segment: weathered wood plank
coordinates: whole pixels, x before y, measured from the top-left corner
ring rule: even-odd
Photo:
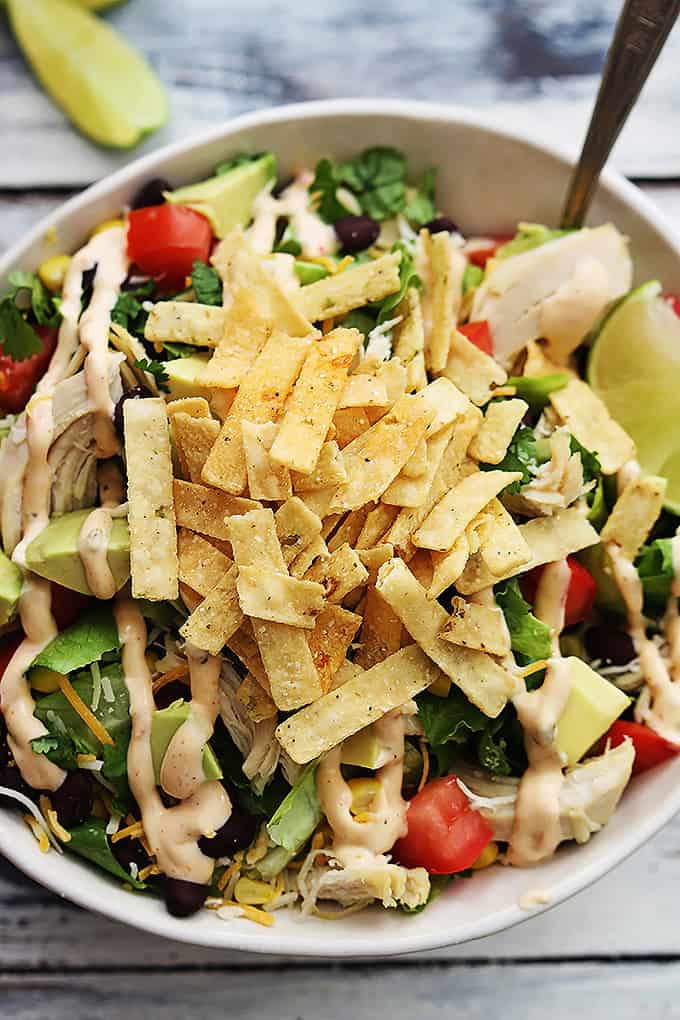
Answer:
[[[597,84],[597,77],[620,5],[619,0],[599,0],[575,5],[564,0],[481,4],[478,0],[438,1],[425,5],[396,0],[373,10],[362,0],[298,0],[282,9],[277,0],[252,0],[247,4],[226,4],[218,0],[192,0],[190,7],[161,0],[136,0],[113,10],[106,16],[145,52],[168,88],[172,109],[171,123],[137,150],[146,151],[248,110],[307,99],[354,96],[390,97],[454,102],[476,107],[498,119],[503,126],[525,129],[548,142],[576,147],[583,136]],[[3,140],[0,187],[81,185],[129,161],[131,154],[107,151],[80,138],[34,82],[3,18],[0,22],[0,136]],[[672,35],[631,122],[625,129],[615,155],[616,164],[630,175],[665,176],[680,173],[680,137],[668,128],[677,106],[680,85],[675,71],[680,53],[680,34]]]
[[[623,963],[617,966],[593,964],[522,965],[510,969],[495,964],[474,969],[455,964],[444,967],[399,967],[328,969],[322,975],[308,968],[261,972],[256,983],[248,972],[159,974],[123,973],[112,975],[40,975],[19,977],[8,975],[0,980],[2,1016],[16,1020],[62,1020],[95,1016],[100,1020],[118,1019],[122,1013],[133,1018],[160,1016],[167,1020],[226,1015],[248,1020],[313,1020],[351,1016],[356,1020],[374,1020],[376,1015],[433,1020],[452,1015],[458,1020],[480,1020],[501,1015],[508,1020],[567,1020],[584,1015],[590,1020],[637,1020],[641,1015],[656,1018],[677,1016],[677,993],[680,980],[680,964],[643,964],[633,967]]]

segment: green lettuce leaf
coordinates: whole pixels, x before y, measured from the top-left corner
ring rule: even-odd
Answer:
[[[484,276],[484,269],[471,263],[466,266],[463,277],[462,286],[463,294],[466,294],[471,290],[479,286]]]
[[[392,252],[401,252],[399,271],[400,285],[398,291],[386,297],[380,302],[368,307],[378,311],[376,324],[380,325],[390,318],[410,287],[421,287],[421,280],[415,270],[414,259],[403,242],[399,241],[392,246]]]
[[[528,251],[550,241],[556,240],[572,231],[566,230],[552,229],[540,224],[528,223],[519,223],[518,231],[514,238],[496,250],[495,258],[505,258]]]
[[[597,454],[586,448],[572,435],[570,438],[570,449],[572,454],[580,454],[582,466],[584,482],[587,484],[593,481],[599,482],[602,475],[601,465]]]
[[[12,289],[11,295],[16,306],[22,310],[30,309],[37,323],[41,325],[56,325],[59,319],[59,315],[54,302],[54,298],[36,274],[23,271],[15,271],[9,274],[8,281]]]
[[[300,850],[311,836],[322,818],[322,813],[316,790],[316,774],[317,762],[312,762],[306,768],[277,809],[267,825],[267,831],[271,840],[294,856]]]
[[[221,306],[223,301],[223,284],[218,272],[212,267],[200,260],[194,260],[191,275],[192,286],[198,303],[215,306]]]
[[[426,692],[417,696],[418,716],[429,744],[434,747],[451,742],[464,743],[471,733],[483,731],[488,719],[479,709],[474,706],[456,686],[452,685],[449,694],[446,698],[437,697]]]
[[[533,477],[533,473],[538,466],[547,459],[531,427],[520,426],[513,437],[502,461],[496,465],[479,464],[483,470],[499,470],[509,472],[518,472],[522,474],[522,478],[509,485],[502,491],[507,494],[518,494],[522,486],[529,483]]]
[[[517,397],[525,400],[534,411],[541,411],[547,404],[552,393],[564,388],[569,380],[569,375],[565,373],[557,373],[540,377],[522,376],[510,377],[507,381],[507,385],[515,387]]]
[[[99,606],[81,616],[76,622],[56,636],[34,660],[32,666],[42,666],[63,674],[68,674],[100,660],[105,653],[117,650],[120,646],[117,626],[111,609],[107,606]]]
[[[153,295],[155,286],[154,281],[152,280],[135,289],[121,292],[118,297],[111,313],[111,321],[121,326],[138,338],[143,339],[148,313],[143,307],[143,302],[150,299]]]
[[[64,845],[67,851],[75,853],[100,867],[122,881],[128,883],[138,890],[142,890],[148,888],[144,883],[132,878],[130,874],[123,869],[115,857],[111,849],[106,832],[106,825],[102,819],[92,818],[86,822],[70,830],[71,840]]]
[[[551,629],[544,623],[536,618],[531,611],[531,606],[522,596],[518,580],[515,578],[498,584],[494,589],[497,604],[502,609],[510,633],[512,651],[524,657],[524,664],[550,657],[552,650]]]
[[[645,607],[650,614],[654,616],[663,611],[671,593],[674,576],[673,549],[671,538],[661,538],[643,546],[636,560],[636,567],[644,589]]]
[[[2,352],[10,357],[15,361],[21,361],[31,357],[42,350],[42,341],[33,328],[25,319],[15,304],[13,298],[7,297],[0,301],[0,340]]]

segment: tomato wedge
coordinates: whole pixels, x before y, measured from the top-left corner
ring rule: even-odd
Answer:
[[[56,346],[58,331],[52,327],[36,325],[32,327],[42,342],[42,349],[39,353],[20,361],[16,361],[10,356],[0,352],[0,409],[6,413],[18,413],[24,409],[38,382],[45,372]]]
[[[494,256],[498,248],[510,241],[514,235],[498,235],[489,240],[489,244],[466,252],[468,259],[471,263],[480,267],[484,268],[488,259]]]
[[[212,243],[212,229],[207,219],[189,208],[171,204],[139,208],[130,212],[128,219],[128,255],[143,273],[153,276],[164,285],[181,287],[190,273],[195,260],[207,261]]]
[[[567,594],[565,609],[565,626],[572,626],[586,619],[592,611],[597,592],[597,585],[592,575],[574,556],[568,556],[567,561],[570,571],[570,581]],[[538,567],[524,576],[521,582],[521,587],[524,597],[533,605],[535,601],[538,586],[544,567]]]
[[[459,326],[458,330],[479,349],[488,355],[493,357],[493,341],[488,322],[485,319],[480,321],[472,322]]]
[[[632,740],[635,752],[635,758],[633,766],[633,774],[640,774],[650,769],[676,755],[680,752],[680,747],[673,745],[647,726],[633,721],[623,720],[617,720],[612,725],[605,739],[610,741],[612,747],[620,745],[627,737]]]
[[[456,777],[451,775],[431,781],[409,802],[407,815],[408,833],[395,844],[393,852],[397,860],[407,867],[425,867],[430,874],[451,874],[467,869],[475,862],[486,845],[491,841],[493,834],[491,826],[472,806],[457,782]]]
[[[680,297],[672,294],[665,294],[664,298],[670,306],[676,315],[680,317]]]

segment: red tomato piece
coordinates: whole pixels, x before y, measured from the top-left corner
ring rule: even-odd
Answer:
[[[16,361],[10,356],[0,352],[0,409],[6,413],[18,413],[24,409],[38,382],[45,372],[56,346],[58,332],[55,328],[37,325],[33,327],[42,343],[42,352],[20,361]]]
[[[0,646],[0,682],[5,672],[10,661],[18,648],[24,639],[24,634],[21,632],[4,640]]]
[[[493,341],[488,322],[485,319],[480,321],[467,323],[458,327],[459,331],[479,349],[488,355],[493,357]]]
[[[567,561],[570,571],[570,581],[567,594],[565,609],[565,626],[572,626],[586,619],[592,611],[597,592],[597,585],[592,575],[574,556],[568,556]],[[533,605],[535,601],[539,581],[544,569],[543,567],[537,567],[522,578],[521,589],[525,599]]]
[[[635,758],[633,766],[633,774],[640,774],[678,754],[680,747],[673,745],[647,726],[633,721],[623,720],[617,720],[612,725],[605,739],[610,741],[612,747],[620,745],[627,737],[632,740],[635,752]]]
[[[670,306],[676,315],[680,317],[680,297],[672,294],[665,294],[664,298]]]
[[[63,630],[75,622],[88,605],[90,601],[90,597],[62,586],[51,581],[51,610],[59,631]]]
[[[489,244],[470,251],[466,253],[469,261],[473,264],[478,266],[484,268],[488,259],[494,256],[499,247],[512,240],[513,235],[499,235],[490,240]]]
[[[189,208],[168,204],[147,207],[130,211],[128,219],[128,255],[141,271],[154,277],[160,282],[169,286],[182,286],[185,279],[190,274],[194,260],[207,261],[212,243],[212,229],[207,219]]]
[[[453,874],[471,866],[492,838],[493,832],[489,823],[473,808],[458,784],[455,776],[446,776],[426,784],[409,803],[407,817],[408,833],[396,843],[393,851],[397,860],[407,867],[425,867],[430,874]]]

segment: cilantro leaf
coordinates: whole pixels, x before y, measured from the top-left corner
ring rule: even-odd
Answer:
[[[584,483],[588,484],[592,481],[599,482],[602,473],[599,459],[597,454],[587,449],[572,435],[570,438],[570,449],[572,454],[580,453]]]
[[[418,716],[429,743],[433,747],[451,742],[464,743],[471,733],[483,731],[488,719],[478,708],[472,704],[456,686],[452,685],[448,696],[443,698],[427,693],[417,695]]]
[[[55,309],[53,297],[36,274],[23,271],[15,271],[9,274],[8,280],[13,290],[11,294],[15,304],[20,310],[24,310],[24,305],[31,310],[36,321],[40,325],[51,325],[55,323]]]
[[[398,240],[392,247],[392,252],[401,252],[401,259],[399,269],[400,286],[398,290],[371,307],[378,309],[377,326],[388,320],[405,295],[409,287],[421,287],[421,281],[415,270],[414,260],[405,243]]]
[[[201,260],[195,260],[192,265],[191,280],[197,302],[206,305],[221,306],[223,299],[223,287],[221,279],[216,270]]]
[[[152,297],[155,286],[154,281],[150,281],[133,290],[121,292],[118,297],[111,313],[111,321],[121,326],[134,335],[143,338],[148,313],[143,309],[143,302]]]
[[[339,188],[345,188],[353,193],[364,213],[380,222],[403,210],[406,204],[406,161],[404,155],[393,148],[377,146],[367,149],[348,162],[337,164],[326,158],[317,163],[314,180],[310,188],[310,193],[319,195],[318,211],[321,218],[330,223],[352,214],[352,210],[343,205],[337,193]]]
[[[103,820],[93,817],[86,822],[70,830],[70,841],[64,845],[67,852],[73,852],[85,858],[99,867],[113,875],[121,881],[132,885],[135,889],[142,890],[148,887],[144,883],[134,878],[122,868],[111,849],[106,831],[106,825]]]
[[[163,352],[167,356],[167,360],[174,360],[195,356],[197,348],[190,344],[178,343],[163,343]]]
[[[16,306],[12,297],[6,297],[0,303],[0,342],[3,352],[15,361],[22,361],[41,352],[42,348],[42,343],[36,332],[26,320]]]
[[[645,599],[645,607],[652,616],[656,615],[663,610],[671,594],[674,572],[673,551],[672,538],[661,538],[643,546],[636,560],[636,567],[643,586]]]
[[[118,631],[112,612],[107,606],[102,606],[83,614],[75,623],[56,636],[33,661],[32,666],[41,666],[63,674],[67,674],[99,661],[106,652],[117,650],[120,646]]]
[[[524,426],[520,426],[513,437],[502,461],[497,465],[479,464],[483,470],[495,469],[510,472],[519,472],[523,475],[521,479],[508,485],[502,492],[510,495],[519,493],[522,485],[527,484],[532,480],[533,472],[546,458],[541,454],[535,434],[531,428]]]
[[[77,753],[88,753],[88,748],[82,743],[78,744],[69,734],[48,734],[31,740],[31,747],[35,754],[43,754],[54,764],[64,769],[71,770],[78,768]]]
[[[416,227],[420,227],[434,219],[437,213],[435,202],[437,168],[430,167],[424,173],[420,187],[416,194],[409,200],[404,210],[405,217]]]
[[[150,373],[154,378],[158,389],[162,391],[169,392],[169,376],[162,362],[151,360],[144,358],[135,361],[135,366],[143,371]]]
[[[517,397],[525,400],[534,411],[541,411],[547,404],[552,393],[564,388],[570,379],[566,373],[554,373],[554,374],[538,377],[525,376],[511,377],[507,380],[507,385],[515,388]]]
[[[344,217],[352,214],[352,210],[343,205],[337,197],[336,193],[341,184],[334,165],[328,158],[322,158],[317,164],[315,170],[315,176],[310,187],[310,194],[317,196],[317,212],[324,221],[331,224]]]
[[[512,650],[525,658],[525,663],[531,662],[550,657],[552,650],[551,632],[547,625],[535,617],[528,602],[523,597],[516,577],[496,586],[494,590],[497,603],[502,610],[510,633]]]

